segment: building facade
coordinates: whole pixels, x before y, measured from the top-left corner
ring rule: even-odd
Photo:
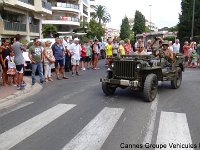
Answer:
[[[90,1],[88,0],[57,0],[56,2],[52,2],[52,15],[47,17],[46,19],[42,21],[42,24],[54,24],[57,28],[58,33],[61,35],[64,34],[62,35],[72,34],[73,30],[79,27],[80,25],[80,21],[82,21],[89,22],[90,18]]]
[[[105,28],[105,34],[104,38],[106,39],[111,38],[111,39],[118,38],[120,34],[120,30],[119,29],[109,28]]]
[[[5,38],[11,38],[18,34],[22,35],[26,40],[31,41],[29,40],[38,37],[36,38],[41,38],[42,36],[42,21],[46,16],[50,16],[52,14],[51,5],[50,3],[44,0],[5,0],[4,2],[3,11],[1,11],[0,18],[0,39]]]
[[[95,0],[57,0],[50,3],[45,0],[5,0],[5,5],[3,6],[4,10],[0,13],[0,39],[5,38],[11,38],[18,34],[22,35],[26,39],[29,41],[34,38],[43,38],[42,31],[42,25],[51,24],[55,25],[59,34],[62,35],[72,34],[74,29],[79,27],[81,21],[90,22],[90,13],[91,9],[94,5]]]

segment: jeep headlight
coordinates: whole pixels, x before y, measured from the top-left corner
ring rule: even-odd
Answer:
[[[114,63],[111,63],[111,67],[114,68]]]
[[[139,62],[136,66],[137,69],[140,69],[142,66],[141,62],[140,64]]]

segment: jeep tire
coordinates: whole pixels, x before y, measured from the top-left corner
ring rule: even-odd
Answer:
[[[158,83],[157,76],[154,74],[150,74],[148,75],[147,75],[145,80],[144,85],[143,93],[144,97],[147,102],[152,102],[156,97],[158,89]]]
[[[115,92],[116,88],[115,87],[111,87],[109,83],[102,82],[102,89],[106,96],[113,95]]]
[[[182,71],[180,67],[178,67],[177,70],[177,75],[176,73],[177,76],[172,80],[171,81],[171,87],[174,89],[176,89],[180,87],[182,80]]]

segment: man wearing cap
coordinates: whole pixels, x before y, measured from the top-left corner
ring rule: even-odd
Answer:
[[[62,80],[59,78],[59,71],[61,67],[61,72],[63,76],[63,79],[67,79],[69,78],[65,76],[64,63],[65,48],[64,47],[62,43],[61,44],[61,39],[59,38],[57,38],[56,41],[57,42],[52,45],[53,54],[55,58],[55,67],[56,75],[58,80]]]
[[[79,44],[79,40],[80,39],[76,38],[74,39],[74,43],[73,43],[69,46],[69,50],[71,54],[71,58],[72,70],[72,77],[76,76],[75,75],[75,72],[79,77],[78,69],[80,58],[80,53],[82,50],[80,45]]]

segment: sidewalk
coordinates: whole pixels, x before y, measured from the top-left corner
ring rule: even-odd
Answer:
[[[17,90],[17,87],[12,86],[8,86],[4,87],[5,86],[0,85],[0,103],[2,103],[8,100],[19,99],[23,99],[29,96],[31,96],[41,91],[43,86],[38,83],[36,83],[33,87],[31,84],[31,78],[25,76],[24,78],[24,82],[25,81],[27,85],[26,85],[24,90]]]
[[[17,88],[16,90],[17,87],[11,86],[5,86],[7,87],[2,86],[2,83],[0,86],[0,100],[5,98],[10,95],[11,95],[16,92],[17,92]]]

